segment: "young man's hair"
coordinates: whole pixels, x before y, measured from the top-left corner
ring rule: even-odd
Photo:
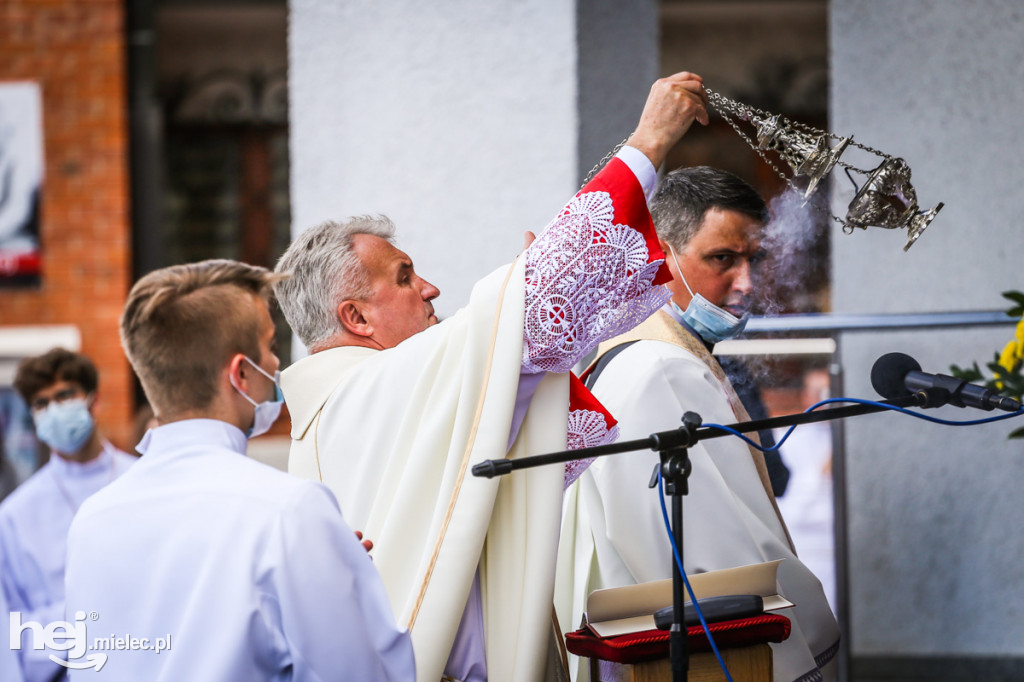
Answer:
[[[707,211],[714,208],[739,212],[765,224],[769,218],[767,205],[755,189],[739,177],[726,171],[705,166],[678,169],[667,174],[660,182],[656,193],[651,202],[651,214],[658,236],[678,250],[682,250],[697,232],[703,223]]]
[[[14,388],[29,405],[35,395],[60,381],[64,381],[76,384],[87,394],[95,393],[98,386],[98,372],[93,362],[86,356],[61,348],[55,348],[42,355],[25,359],[19,364],[14,381]]]
[[[274,289],[279,304],[291,328],[308,349],[317,349],[343,329],[337,313],[338,306],[344,301],[365,299],[372,294],[369,274],[354,250],[354,237],[360,234],[372,235],[394,244],[395,227],[391,220],[384,215],[360,215],[341,221],[326,221],[306,229],[291,244],[278,262],[275,271],[289,276],[275,284]]]
[[[280,278],[264,268],[229,260],[217,259],[165,268],[145,275],[132,287],[121,318],[121,341],[129,360],[139,377],[146,394],[158,414],[167,415],[208,407],[217,395],[219,374],[235,354],[245,354],[255,362],[260,362],[261,316],[254,300],[268,301],[272,284]]]

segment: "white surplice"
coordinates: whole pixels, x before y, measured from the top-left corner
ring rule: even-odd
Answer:
[[[88,621],[89,637],[170,638],[170,648],[158,654],[151,650],[102,651],[110,656],[102,671],[72,672],[72,679],[180,682],[184,680],[246,681],[271,680],[414,680],[414,664],[409,634],[395,625],[382,584],[369,557],[342,518],[332,494],[324,486],[292,477],[245,457],[247,440],[240,430],[222,421],[198,419],[170,423],[150,431],[138,448],[145,454],[127,474],[87,501],[75,519],[68,537],[67,612],[97,613],[97,619]]]
[[[105,442],[100,455],[85,463],[71,462],[51,452],[50,460],[0,504],[0,582],[10,609],[21,613],[21,622],[32,621],[43,624],[64,620],[64,575],[67,534],[76,511],[86,499],[127,471],[138,459]],[[20,656],[26,682],[50,682],[57,676],[63,677],[64,669],[49,659],[51,653],[63,658],[62,652],[31,649],[27,635],[23,634]]]
[[[669,294],[653,283],[662,263],[646,207],[645,184],[631,168],[638,158],[628,149],[579,194],[522,258],[477,283],[468,306],[443,322],[384,351],[355,347],[332,348],[305,358],[283,372],[282,385],[293,421],[289,472],[326,483],[336,494],[347,518],[376,542],[375,557],[398,620],[411,629],[420,679],[438,679],[444,671],[463,615],[472,620],[474,601],[466,608],[471,589],[479,585],[488,677],[492,680],[536,680],[543,674],[551,632],[551,601],[564,468],[542,467],[491,480],[472,477],[469,468],[484,459],[521,456],[566,448],[569,395],[568,369],[600,341],[634,325],[659,307]],[[516,412],[524,387],[532,393],[525,415]],[[540,380],[526,376],[548,371]]]
[[[775,680],[782,682],[835,679],[839,631],[817,578],[797,559],[771,495],[763,457],[738,438],[724,437],[701,441],[688,451],[693,468],[689,478],[689,493],[684,499],[684,562],[688,574],[781,559],[778,577],[780,592],[798,606],[782,613],[793,621],[790,639],[773,646]],[[567,493],[559,558],[558,600],[559,618],[579,625],[587,596],[592,590],[670,578],[673,560],[657,492],[647,487],[659,456],[653,452],[636,452],[599,458]],[[677,428],[684,411],[695,411],[707,423],[731,424],[748,418],[717,362],[698,339],[664,312],[660,312],[632,331],[601,346],[600,353],[622,343],[639,339],[609,362],[597,379],[592,391],[618,420],[622,441],[643,438],[654,432]],[[578,668],[576,680],[588,679],[584,665]]]

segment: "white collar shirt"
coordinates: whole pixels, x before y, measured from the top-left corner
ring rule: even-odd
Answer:
[[[382,583],[369,557],[342,518],[333,495],[322,485],[300,480],[244,457],[247,441],[242,431],[224,422],[200,419],[175,422],[150,431],[139,446],[145,455],[128,474],[83,505],[68,538],[67,611],[88,613],[89,653],[110,656],[97,678],[104,680],[218,680],[414,680],[413,652],[407,632],[396,627]],[[96,637],[129,641],[129,650],[99,649]],[[153,648],[161,640],[166,649],[158,654]],[[93,669],[80,674],[91,681]]]

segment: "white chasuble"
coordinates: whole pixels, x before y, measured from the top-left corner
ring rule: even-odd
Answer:
[[[684,563],[689,574],[784,558],[778,574],[780,592],[797,606],[781,613],[792,620],[792,633],[787,641],[773,645],[775,679],[781,682],[835,679],[839,630],[817,579],[796,557],[772,495],[761,453],[736,438],[729,436],[702,441],[688,451],[692,466],[688,494],[684,499]],[[599,458],[567,493],[560,548],[556,600],[560,619],[578,627],[588,594],[595,589],[671,578],[672,554],[657,494],[647,486],[659,455],[653,452],[637,452]],[[695,411],[707,423],[728,424],[749,419],[723,372],[702,343],[665,313],[660,312],[632,331],[600,346],[601,353],[625,342],[637,340],[608,363],[594,385],[594,393],[618,420],[622,440],[643,438],[654,432],[677,428],[684,411]],[[575,679],[587,679],[585,666],[580,666]]]
[[[523,303],[523,269],[521,261],[486,278],[476,285],[469,306],[447,320],[385,351],[348,347],[322,351],[286,370],[281,380],[294,421],[290,471],[304,477],[321,478],[336,494],[348,521],[375,542],[374,560],[387,589],[398,623],[409,628],[413,641],[419,680],[440,680],[479,562],[490,679],[535,680],[542,674],[549,639],[553,576],[563,475],[560,467],[541,467],[490,480],[471,476],[472,464],[505,455],[521,367]],[[568,399],[568,375],[549,374],[539,384],[508,457],[565,449]]]

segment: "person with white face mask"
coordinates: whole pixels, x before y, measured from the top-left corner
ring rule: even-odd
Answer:
[[[14,386],[31,409],[37,437],[50,449],[50,461],[0,504],[0,582],[10,609],[21,613],[21,622],[34,621],[43,625],[64,620],[64,578],[66,539],[73,517],[84,500],[120,476],[136,461],[135,457],[119,450],[104,439],[95,422],[98,394],[98,375],[92,360],[80,354],[58,348],[37,357],[26,359],[18,367]],[[19,655],[24,677],[28,682],[63,679],[65,669],[48,658],[51,654],[64,658],[64,652],[45,649],[33,650],[28,634],[23,634]]]
[[[266,269],[228,260],[213,260],[156,270],[139,280],[131,290],[121,320],[122,345],[161,424],[147,432],[137,449],[145,455],[126,475],[90,499],[79,512],[67,537],[66,613],[97,613],[96,633],[169,643],[165,651],[108,649],[99,678],[129,682],[144,680],[298,681],[339,679],[397,681],[415,680],[413,652],[408,633],[396,625],[383,584],[370,557],[341,516],[334,495],[324,486],[290,476],[246,457],[247,439],[264,433],[277,418],[282,405],[277,373],[280,362],[274,351],[275,332],[267,301],[275,276]],[[71,679],[93,680],[94,670],[72,671]]]
[[[251,439],[264,434],[270,429],[279,416],[284,403],[284,398],[280,386],[280,371],[276,369],[272,376],[247,356],[243,356],[244,360],[254,369],[272,382],[275,390],[273,399],[257,402],[244,393],[236,384],[234,376],[230,376],[231,382],[236,391],[254,407],[253,424],[245,430],[246,437]]]
[[[618,420],[621,440],[632,440],[677,427],[684,412],[695,411],[707,422],[727,424],[750,419],[711,349],[715,343],[739,334],[744,325],[762,251],[761,230],[768,217],[767,206],[755,190],[737,176],[716,169],[699,167],[675,170],[664,177],[651,202],[651,215],[674,279],[666,284],[673,294],[669,303],[633,330],[602,344],[586,384]],[[792,633],[786,641],[773,645],[774,680],[835,680],[839,630],[818,581],[797,558],[774,499],[763,454],[737,438],[720,438],[701,442],[688,450],[692,466],[688,494],[684,499],[684,559],[687,574],[783,559],[778,574],[780,590],[798,606],[784,613],[792,620]],[[647,488],[658,454],[638,452],[623,456],[598,458],[566,494],[562,539],[573,547],[562,552],[573,560],[559,566],[560,577],[574,588],[561,596],[559,621],[578,623],[590,590],[671,578],[672,557],[657,493]],[[586,678],[585,668],[576,679]]]

